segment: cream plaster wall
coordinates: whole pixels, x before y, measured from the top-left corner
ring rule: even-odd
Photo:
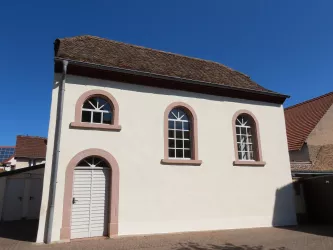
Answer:
[[[309,145],[320,145],[333,144],[333,105],[332,105],[321,119],[314,129],[313,130],[308,137],[306,141]]]
[[[24,167],[29,167],[29,158],[17,158],[16,161],[15,169],[26,168]],[[36,165],[40,164],[45,163],[45,159],[35,159],[35,165]]]
[[[116,159],[119,165],[120,173],[119,216],[119,235],[145,234],[237,228],[264,227],[275,225],[289,225],[296,224],[293,197],[283,107],[278,105],[172,90],[162,89],[74,76],[68,75],[64,100],[64,106],[55,212],[52,235],[52,241],[59,241],[62,222],[65,170],[71,158],[79,152],[89,148],[99,148],[110,152]],[[195,110],[198,118],[198,128],[199,160],[203,161],[202,166],[185,166],[161,165],[160,162],[163,157],[163,124],[164,112],[169,103],[180,101],[187,103]],[[93,89],[102,89],[109,92],[117,99],[120,109],[119,122],[122,127],[121,132],[72,129],[68,125],[74,121],[75,102],[82,93]],[[259,122],[263,159],[267,163],[265,167],[233,167],[234,153],[232,121],[233,114],[241,109],[246,109],[254,113]],[[44,238],[45,217],[47,208],[55,123],[57,94],[58,89],[54,88],[52,95],[52,101],[42,205],[37,242],[42,242]],[[56,81],[60,77],[56,74]]]

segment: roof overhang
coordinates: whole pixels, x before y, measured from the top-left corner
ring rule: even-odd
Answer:
[[[65,60],[69,62],[67,70],[68,74],[100,79],[109,80],[154,87],[187,91],[191,92],[208,94],[213,95],[244,99],[249,100],[260,101],[269,103],[282,104],[289,96],[280,94],[253,90],[249,89],[232,87],[223,85],[175,77],[156,74],[146,72],[115,67],[104,66],[102,65],[55,57],[55,67],[54,69],[55,73],[62,73],[62,61]]]
[[[14,170],[13,170],[6,172],[1,172],[0,174],[0,178],[3,177],[14,175],[27,172],[34,170],[41,169],[45,168],[45,164],[40,164],[38,165],[37,165],[29,167],[22,168]]]

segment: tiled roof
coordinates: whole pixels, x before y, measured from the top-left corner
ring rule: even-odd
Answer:
[[[324,95],[304,102],[303,102],[285,109],[285,115],[288,144],[289,151],[296,150],[300,150],[309,135],[333,103],[333,92]]]
[[[55,40],[55,57],[60,58],[112,67],[151,73],[171,77],[176,77],[180,79],[192,80],[238,88],[262,92],[279,94],[263,87],[254,82],[246,75],[216,62],[194,58],[176,54],[133,45],[88,35],[59,39]]]
[[[47,139],[42,137],[18,135],[16,141],[16,148],[15,157],[36,158],[46,158],[46,151]]]
[[[321,146],[316,157],[316,158],[313,163],[307,162],[291,162],[291,171],[294,172],[333,172],[333,145],[331,144],[327,145]]]

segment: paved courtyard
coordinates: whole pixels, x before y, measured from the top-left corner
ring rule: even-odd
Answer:
[[[92,249],[131,250],[136,249],[155,250],[262,250],[266,249],[271,250],[283,250],[292,249],[299,250],[314,249],[318,250],[323,249],[333,249],[333,226],[307,226],[287,228],[267,228],[249,229],[229,230],[206,232],[184,233],[149,236],[121,237],[113,239],[76,240],[69,243],[60,243],[47,245],[43,244],[36,244],[28,241],[35,237],[36,222],[27,222],[22,226],[18,227],[18,224],[8,223],[0,223],[0,249],[24,249],[31,250],[52,249],[67,250]],[[20,234],[16,234],[19,230]]]

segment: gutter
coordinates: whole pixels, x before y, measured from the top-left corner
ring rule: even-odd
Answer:
[[[66,60],[74,65],[110,71],[135,75],[140,76],[146,76],[164,80],[169,80],[171,81],[187,83],[195,85],[204,86],[215,87],[227,90],[232,90],[241,91],[249,93],[259,94],[260,95],[271,96],[283,98],[288,98],[291,96],[277,93],[258,91],[246,88],[242,88],[227,86],[220,84],[195,80],[187,79],[173,76],[169,76],[143,71],[128,69],[117,67],[85,62],[55,57],[55,62],[60,62]]]
[[[63,103],[65,88],[66,76],[67,72],[68,60],[61,60],[63,67],[62,81],[60,83],[59,81],[58,92],[57,109],[55,129],[54,145],[53,149],[52,162],[51,176],[49,194],[49,199],[47,212],[46,219],[46,242],[47,244],[51,243],[53,223],[54,213],[55,194],[56,194],[57,181],[58,165],[60,149],[61,129],[62,119],[63,107]]]

